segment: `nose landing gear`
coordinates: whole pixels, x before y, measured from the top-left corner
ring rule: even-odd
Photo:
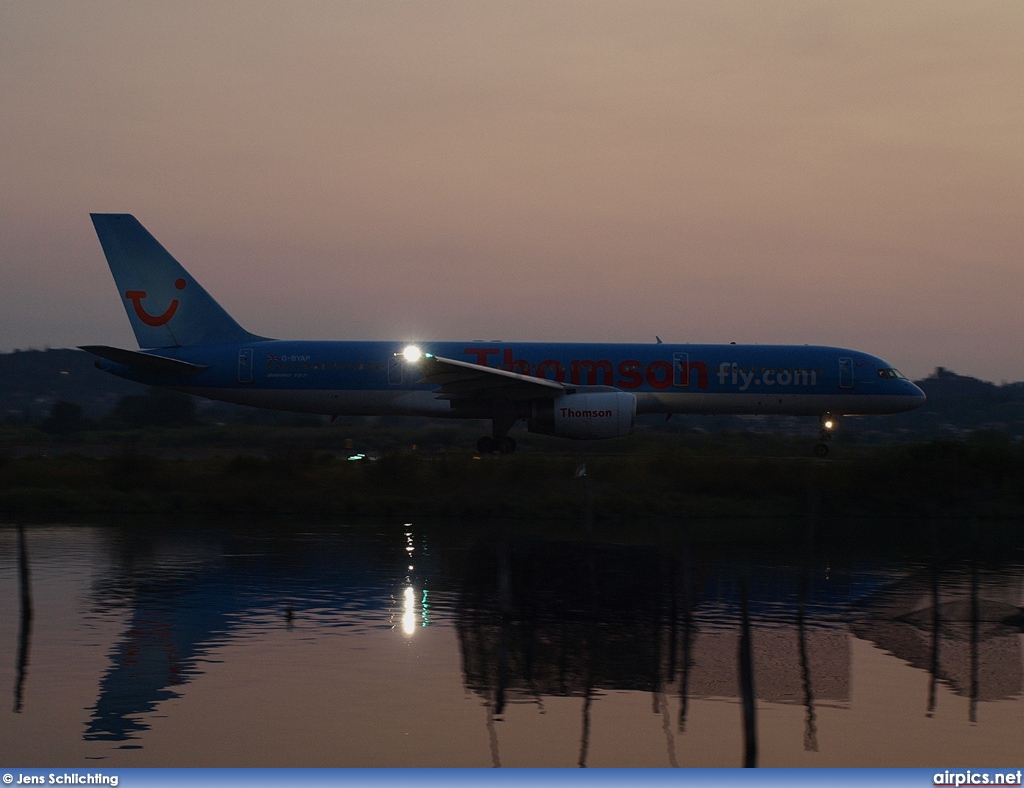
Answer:
[[[814,448],[815,457],[822,458],[828,457],[829,449],[828,443],[833,439],[833,432],[837,423],[835,418],[830,414],[827,413],[820,416],[819,421],[820,428],[819,435],[819,441]]]

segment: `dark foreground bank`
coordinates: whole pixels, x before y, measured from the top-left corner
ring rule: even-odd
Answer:
[[[828,461],[773,454],[770,447],[759,447],[760,455],[737,450],[700,452],[681,445],[663,445],[628,454],[590,456],[538,453],[480,457],[467,453],[426,454],[401,450],[373,458],[352,459],[342,454],[303,450],[266,457],[249,455],[159,458],[142,449],[120,450],[106,457],[61,452],[0,457],[0,511],[8,515],[76,515],[143,512],[176,514],[288,516],[513,517],[608,520],[718,516],[743,517],[791,517],[813,510],[831,518],[951,517],[1024,518],[1024,447],[996,436],[968,441],[896,445],[860,450],[850,448]]]

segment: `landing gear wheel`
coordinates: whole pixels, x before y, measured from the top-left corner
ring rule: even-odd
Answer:
[[[479,439],[477,443],[477,449],[480,454],[488,454],[492,453],[496,450],[497,445],[493,438],[485,436]]]
[[[498,452],[505,454],[512,454],[516,449],[516,443],[514,439],[508,436],[506,436],[498,440]]]
[[[829,447],[824,442],[816,444],[814,448],[814,452],[815,456],[819,458],[823,458],[827,457],[829,452]]]

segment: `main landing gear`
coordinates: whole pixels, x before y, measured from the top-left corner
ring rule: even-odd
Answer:
[[[485,436],[480,438],[477,443],[477,449],[480,454],[488,454],[498,452],[504,454],[510,454],[514,452],[516,448],[516,443],[514,439],[507,435],[496,439],[489,436]]]
[[[481,437],[477,443],[477,451],[481,454],[489,454],[497,452],[504,454],[512,454],[516,449],[516,441],[507,434],[519,418],[523,415],[513,402],[495,402],[492,406],[491,418],[492,424],[492,435]]]
[[[823,414],[819,420],[820,429],[819,436],[819,441],[814,448],[814,453],[817,458],[826,458],[829,453],[829,449],[828,442],[832,440],[833,436],[833,431],[836,425],[836,419],[830,414]]]

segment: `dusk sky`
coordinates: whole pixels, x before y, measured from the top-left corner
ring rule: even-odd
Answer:
[[[878,354],[916,379],[939,365],[997,382],[1024,378],[1024,2],[951,1],[599,2],[55,2],[3,0],[0,14],[0,349],[136,344],[88,216],[89,212],[132,212],[244,327],[281,338],[572,340],[833,344]]]

